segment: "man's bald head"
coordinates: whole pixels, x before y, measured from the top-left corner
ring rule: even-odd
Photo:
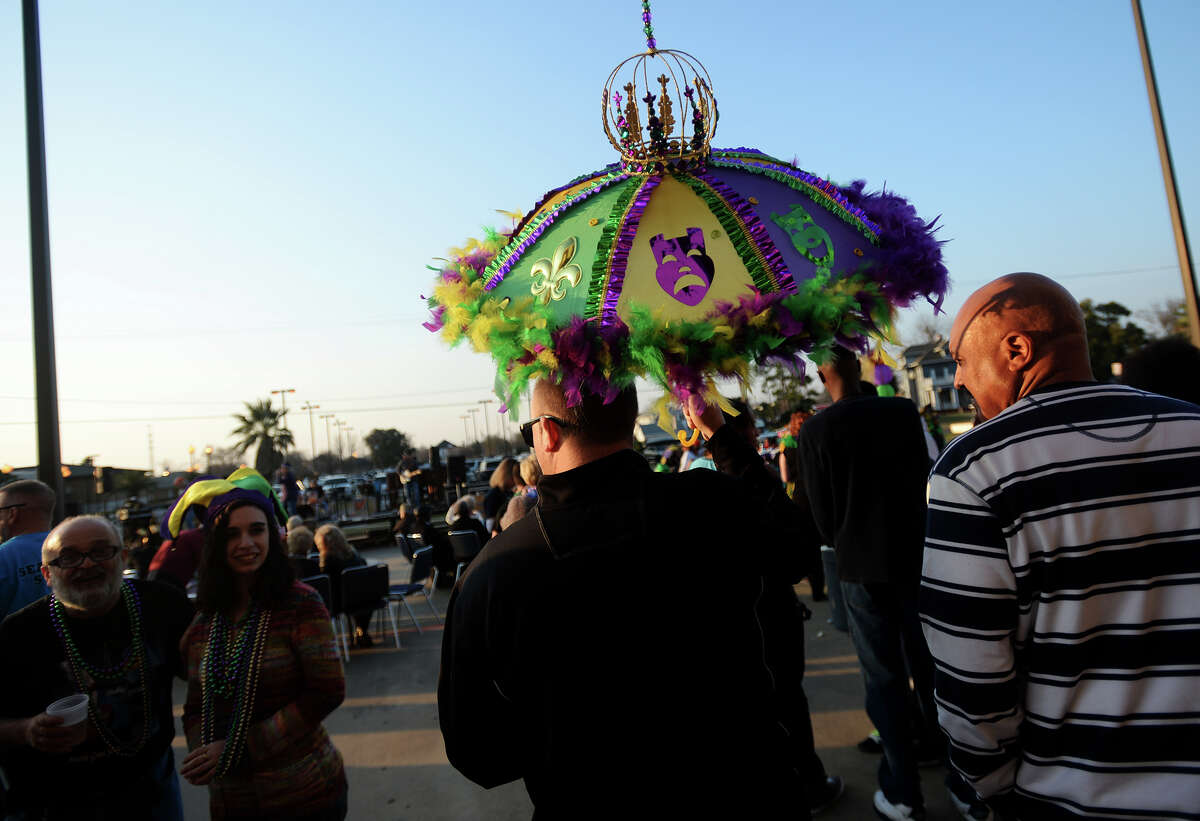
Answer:
[[[950,351],[958,365],[956,384],[967,388],[975,398],[981,415],[990,419],[1038,386],[1067,381],[1092,381],[1083,313],[1077,302],[1066,289],[1050,278],[1035,273],[1014,273],[996,279],[974,292],[957,315],[950,336]]]

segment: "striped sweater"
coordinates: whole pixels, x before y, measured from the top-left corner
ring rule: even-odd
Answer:
[[[1044,387],[950,444],[934,468],[930,481],[928,523],[922,575],[921,616],[935,664],[939,720],[950,738],[952,763],[984,798],[1008,792],[1022,819],[1095,818],[1127,819],[1200,818],[1200,407],[1117,385],[1078,383]]]

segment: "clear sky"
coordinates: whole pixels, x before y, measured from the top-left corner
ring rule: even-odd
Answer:
[[[583,3],[564,0],[399,2],[44,2],[41,11],[54,296],[63,459],[144,468],[152,431],[156,466],[186,466],[188,445],[224,447],[241,403],[290,387],[289,408],[311,401],[365,435],[374,427],[397,427],[421,443],[462,439],[467,408],[483,407],[496,428],[490,361],[463,348],[449,351],[420,325],[432,261],[486,224],[503,224],[495,210],[527,210],[547,190],[616,159],[600,126],[600,91],[612,66],[644,47],[638,1]],[[756,147],[841,183],[860,177],[908,196],[927,218],[941,214],[953,289],[946,305],[951,315],[971,290],[999,273],[1027,269],[1059,277],[1077,297],[1120,301],[1138,311],[1182,293],[1130,5],[1126,0],[983,3],[948,0],[722,3],[705,0],[655,0],[653,7],[658,45],[692,52],[712,74],[721,114],[715,145]],[[31,465],[36,459],[20,10],[11,2],[0,15],[0,324],[0,463]],[[1143,0],[1185,214],[1200,212],[1199,3],[1192,0]],[[300,449],[311,449],[307,417],[290,415]],[[317,447],[325,450],[324,422],[316,420]]]

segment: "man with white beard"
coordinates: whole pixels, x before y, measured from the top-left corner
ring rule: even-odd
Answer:
[[[0,627],[0,654],[8,672],[0,678],[0,755],[11,789],[7,811],[23,818],[70,819],[183,819],[173,756],[172,676],[184,675],[178,644],[192,617],[192,608],[183,593],[168,585],[121,578],[127,555],[114,525],[99,516],[82,516],[65,520],[47,535],[42,551],[42,572],[51,593],[7,618]],[[46,705],[77,692],[89,695],[88,718],[80,724],[64,728],[62,718],[45,713]]]

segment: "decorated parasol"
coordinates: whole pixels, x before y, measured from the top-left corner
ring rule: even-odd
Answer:
[[[611,72],[602,95],[604,131],[621,159],[552,190],[506,234],[493,232],[452,251],[428,301],[433,316],[425,325],[453,345],[465,340],[497,361],[497,395],[512,405],[533,380],[547,378],[561,385],[570,404],[579,402],[584,391],[610,399],[640,376],[657,383],[682,404],[721,401],[715,379],[733,377],[747,384],[750,363],[780,362],[803,375],[803,354],[822,362],[836,343],[871,355],[882,370],[889,366],[880,342],[889,338],[894,310],[922,297],[939,309],[948,282],[934,221],[925,222],[905,199],[888,191],[868,193],[862,180],[841,187],[754,148],[712,148],[719,115],[711,78],[700,62],[686,52],[657,48],[648,1],[641,3],[647,50],[625,60]]]

